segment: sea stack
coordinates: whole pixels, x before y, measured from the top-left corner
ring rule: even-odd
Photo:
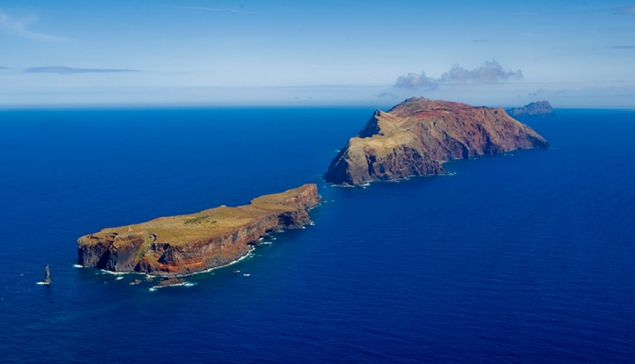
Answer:
[[[529,127],[512,118],[502,108],[476,107],[460,103],[422,98],[410,98],[392,108],[387,112],[377,110],[356,137],[351,138],[332,161],[324,178],[328,182],[341,185],[359,186],[378,180],[398,180],[416,176],[444,174],[443,163],[451,160],[472,158],[484,155],[494,155],[518,149],[547,148],[549,143]]]
[[[158,218],[144,223],[104,229],[97,233],[85,235],[78,239],[78,264],[87,267],[95,267],[115,272],[140,272],[164,276],[174,276],[190,274],[229,264],[247,254],[267,233],[285,229],[299,228],[312,222],[307,210],[319,204],[321,200],[315,184],[307,184],[300,187],[276,194],[262,196],[255,199],[248,205],[231,208],[224,206],[206,210],[193,214]]]
[[[39,284],[49,285],[52,282],[50,276],[50,269],[48,265],[46,265],[45,268],[45,277],[43,281],[39,282]]]

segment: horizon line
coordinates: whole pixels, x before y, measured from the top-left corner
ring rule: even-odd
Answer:
[[[235,109],[243,108],[248,109],[263,108],[261,109],[274,108],[339,108],[346,107],[355,108],[393,106],[397,104],[393,102],[379,102],[375,103],[367,102],[359,102],[355,103],[347,102],[340,103],[326,102],[307,103],[305,102],[293,103],[289,102],[287,103],[103,103],[31,104],[12,105],[0,104],[0,111],[43,110],[100,110],[153,109],[157,110],[164,109]],[[635,105],[630,106],[618,105],[585,106],[573,105],[559,105],[553,108],[559,110],[635,110]],[[484,106],[494,108],[504,108],[521,107],[526,105],[492,105],[472,105],[475,106]],[[423,97],[421,96],[410,96],[413,97]],[[399,102],[405,101],[408,97]]]

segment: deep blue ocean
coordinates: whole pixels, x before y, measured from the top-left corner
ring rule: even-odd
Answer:
[[[417,178],[396,183],[375,183],[366,188],[335,188],[320,180],[334,155],[372,116],[372,108],[230,108],[226,109],[78,110],[0,110],[0,362],[137,363],[157,362],[298,363],[309,362],[374,363],[468,362],[579,363],[635,363],[635,111],[597,110],[557,110],[557,117],[524,120],[551,143],[552,149],[519,151],[500,156],[447,163],[453,176]],[[151,284],[129,285],[139,275],[111,275],[89,268],[76,268],[76,238],[105,228],[146,221],[157,217],[195,212],[220,205],[239,206],[262,194],[279,192],[312,181],[327,202],[310,212],[316,226],[276,234],[272,244],[259,246],[250,257],[228,267],[189,277],[192,287],[169,287],[150,292]],[[51,266],[52,285],[37,285],[47,264]],[[251,275],[232,274],[235,268]]]

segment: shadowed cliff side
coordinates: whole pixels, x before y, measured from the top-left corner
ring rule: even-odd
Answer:
[[[93,266],[115,272],[142,272],[160,275],[186,275],[229,264],[247,254],[266,233],[286,228],[299,228],[311,222],[307,210],[319,204],[321,200],[315,184],[308,184],[282,193],[262,196],[252,200],[249,205],[232,208],[223,206],[193,214],[159,218],[144,223],[121,227],[104,229],[97,233],[85,235],[78,239],[78,263],[86,267]]]
[[[347,144],[332,161],[324,178],[328,182],[344,185],[361,185],[378,180],[398,180],[413,176],[435,175],[445,173],[441,163],[451,160],[471,158],[486,155],[494,155],[517,149],[544,148],[549,146],[547,141],[527,126],[512,118],[502,108],[474,107],[466,104],[421,98],[410,98],[386,112],[377,110],[357,136],[350,139]]]

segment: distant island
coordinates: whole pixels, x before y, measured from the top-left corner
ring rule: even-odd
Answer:
[[[502,108],[476,107],[460,103],[422,98],[410,98],[395,106],[387,112],[377,110],[356,137],[351,138],[332,161],[324,178],[328,182],[341,185],[360,186],[377,180],[397,180],[415,176],[435,175],[445,173],[442,163],[450,160],[472,158],[484,155],[494,155],[517,149],[540,148],[547,148],[549,143],[529,127],[512,118]]]
[[[506,112],[512,117],[536,117],[551,116],[555,116],[555,112],[552,107],[548,101],[536,101],[522,107],[506,109]]]
[[[193,214],[159,218],[143,223],[104,229],[97,233],[85,235],[78,239],[78,263],[85,267],[95,267],[115,272],[137,272],[165,276],[176,276],[190,274],[229,264],[246,255],[267,233],[284,229],[299,228],[311,222],[307,210],[319,204],[321,200],[315,184],[308,184],[282,193],[262,196],[252,200],[249,205],[232,208],[224,206],[206,210]]]

